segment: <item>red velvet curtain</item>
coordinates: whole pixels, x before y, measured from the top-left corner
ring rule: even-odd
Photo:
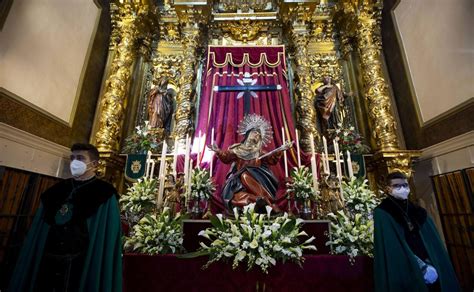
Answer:
[[[261,115],[271,123],[273,130],[273,140],[265,147],[264,151],[270,151],[282,145],[282,135],[281,131],[283,127],[287,139],[295,140],[295,130],[291,107],[286,68],[284,46],[250,46],[240,47],[210,46],[208,50],[207,65],[202,84],[202,91],[195,134],[193,152],[204,151],[200,163],[201,167],[209,167],[211,152],[205,146],[211,144],[211,131],[214,127],[215,143],[222,149],[227,149],[230,145],[240,142],[243,137],[236,133],[239,122],[244,118],[244,98],[237,98],[239,91],[225,92],[218,92],[214,90],[214,86],[239,86],[237,79],[242,79],[245,73],[250,73],[252,79],[258,79],[256,85],[280,85],[282,90],[274,91],[257,91],[258,98],[251,97],[250,113]],[[218,189],[214,196],[214,202],[218,212],[223,208],[221,193],[230,165],[222,164],[214,155],[213,168],[213,177]],[[277,198],[279,206],[285,210],[285,185],[284,162],[282,158],[280,163],[270,168],[280,182]],[[287,153],[289,171],[297,164],[296,147]],[[309,160],[302,156],[303,164]],[[198,133],[202,133],[201,139]]]

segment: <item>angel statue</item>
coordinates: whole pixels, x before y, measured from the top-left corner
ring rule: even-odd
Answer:
[[[275,203],[278,181],[267,166],[277,164],[281,157],[283,152],[292,147],[293,142],[288,142],[270,152],[266,153],[262,149],[269,142],[272,137],[272,130],[269,122],[259,115],[253,114],[245,116],[238,126],[238,133],[244,136],[243,140],[239,143],[233,144],[226,150],[220,150],[216,144],[211,145],[209,148],[216,153],[219,160],[226,164],[232,163],[230,171],[227,175],[225,184],[222,193],[223,199],[227,208],[231,210],[235,207],[241,208],[251,203],[255,203],[258,209],[265,210],[264,205],[270,205],[275,213],[281,212]]]

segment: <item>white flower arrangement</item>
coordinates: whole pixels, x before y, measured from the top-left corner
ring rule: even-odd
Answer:
[[[342,185],[344,193],[346,208],[350,214],[356,214],[358,213],[366,216],[365,220],[366,219],[372,219],[372,213],[375,207],[380,203],[380,199],[376,195],[369,187],[367,178],[365,180],[358,178],[352,177],[350,181],[348,182],[343,181]]]
[[[291,173],[291,181],[287,183],[287,194],[293,194],[295,199],[298,200],[304,201],[308,199],[315,200],[318,198],[318,195],[313,188],[313,176],[309,168],[305,166],[295,167]]]
[[[372,213],[374,208],[379,204],[379,200],[373,191],[369,187],[366,180],[353,178],[348,182],[343,182],[343,188],[345,199],[346,209],[346,213],[341,210],[336,213],[329,213],[328,216],[331,221],[331,240],[326,243],[326,245],[332,245],[333,249],[332,253],[337,254],[344,254],[349,255],[351,263],[354,263],[356,255],[365,255],[373,258],[373,234],[374,230]]]
[[[302,243],[298,240],[300,236],[308,236],[304,231],[300,231],[300,227],[303,220],[297,219],[289,218],[287,213],[281,216],[271,220],[271,207],[267,206],[267,214],[259,214],[254,211],[255,204],[251,204],[243,208],[243,214],[239,214],[237,208],[234,208],[234,213],[235,219],[224,219],[221,213],[211,218],[212,227],[198,233],[212,242],[208,245],[202,242],[200,250],[189,257],[201,255],[209,255],[209,260],[204,267],[206,268],[211,264],[220,260],[232,259],[232,265],[235,270],[240,263],[247,262],[247,271],[257,265],[264,273],[268,273],[268,267],[276,265],[277,261],[285,261],[290,260],[300,265],[304,260],[302,255],[304,249],[316,250],[316,246],[309,244],[316,238],[312,237]]]
[[[119,201],[121,205],[121,208],[129,222],[133,224],[139,221],[145,214],[150,213],[154,211],[156,206],[156,195],[158,191],[158,183],[156,179],[150,178],[143,178],[132,184],[128,189],[126,194],[122,196]]]
[[[195,200],[209,200],[215,191],[215,187],[213,183],[208,170],[206,169],[197,168],[192,171],[191,180],[191,184],[190,188],[191,198]]]
[[[178,213],[173,217],[168,207],[165,207],[160,215],[154,215],[146,214],[133,228],[132,236],[128,237],[125,237],[125,243],[124,248],[130,251],[148,254],[161,254],[178,253],[184,251],[183,245],[182,226],[182,221],[184,218]]]
[[[364,220],[363,215],[359,213],[352,217],[347,215],[341,210],[336,213],[337,214],[331,213],[327,215],[331,220],[331,240],[326,243],[326,245],[333,245],[333,254],[344,254],[350,256],[349,260],[353,263],[355,262],[355,257],[359,255],[365,255],[373,258],[373,220]]]

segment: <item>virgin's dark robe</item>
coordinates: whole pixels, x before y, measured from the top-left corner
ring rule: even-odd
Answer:
[[[343,93],[336,85],[332,84],[332,88],[327,88],[321,89],[322,85],[316,89],[316,99],[315,104],[318,111],[321,124],[324,133],[327,129],[335,129],[338,123],[342,122],[339,117],[339,103],[344,101],[344,97]]]
[[[120,215],[115,188],[106,182],[94,178],[88,181],[80,182],[69,179],[61,182],[48,189],[41,197],[41,203],[22,248],[10,282],[9,291],[84,291],[121,291],[122,285],[121,240]]]
[[[274,200],[277,191],[278,181],[268,167],[270,165],[275,165],[280,159],[282,155],[281,151],[272,154],[262,159],[253,159],[245,160],[239,157],[231,150],[226,151],[219,151],[215,153],[222,162],[228,164],[232,163],[232,167],[227,175],[225,184],[222,192],[222,196],[225,204],[230,211],[233,207],[232,202],[234,195],[240,192],[247,192],[257,197],[265,195],[256,193],[254,189],[247,189],[242,182],[241,177],[245,172],[258,182],[258,187],[262,187]]]
[[[427,291],[441,289],[441,291],[461,291],[448,255],[431,218],[427,215],[425,210],[408,202],[408,216],[413,227],[411,231],[407,220],[403,213],[407,206],[393,198],[387,198],[374,210],[374,269],[375,291]],[[429,285],[425,284],[422,272],[415,258],[415,254],[424,261],[432,265],[437,271],[439,278],[434,284]]]

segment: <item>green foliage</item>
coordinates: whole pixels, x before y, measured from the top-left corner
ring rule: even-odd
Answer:
[[[276,265],[276,261],[284,261],[290,260],[300,265],[304,260],[302,254],[304,249],[310,249],[315,250],[316,246],[309,244],[314,240],[314,236],[301,243],[297,237],[308,236],[304,231],[300,231],[301,224],[304,220],[289,218],[287,213],[281,216],[271,220],[271,207],[267,206],[267,214],[259,214],[254,211],[255,203],[244,207],[242,215],[239,215],[238,211],[235,207],[234,212],[235,219],[224,219],[221,213],[211,218],[212,227],[198,233],[212,242],[208,245],[201,242],[201,249],[193,255],[209,255],[209,260],[205,266],[206,268],[211,264],[220,260],[232,260],[232,265],[234,269],[241,263],[246,263],[248,271],[255,266],[259,266],[263,272],[268,273],[268,267]]]
[[[142,153],[147,153],[147,151],[152,151],[150,152],[156,153],[157,152],[160,141],[158,141],[157,136],[152,132],[148,121],[145,121],[145,124],[142,126],[137,126],[136,131],[125,139],[123,149],[122,148],[123,153],[131,154]]]
[[[209,171],[206,169],[197,168],[192,171],[190,191],[191,191],[191,197],[196,200],[208,200],[212,196],[215,191],[215,187],[211,179]]]
[[[294,167],[294,168],[290,175],[291,177],[291,181],[287,183],[287,193],[294,194],[294,198],[298,200],[305,201],[306,199],[310,199],[314,200],[317,199],[317,194],[313,188],[313,176],[309,168],[305,166],[298,167],[300,168]]]
[[[350,261],[355,262],[355,256],[362,255],[373,256],[373,221],[372,217],[373,209],[380,203],[374,192],[370,190],[366,180],[353,178],[348,182],[343,182],[343,189],[346,207],[346,212],[341,210],[336,213],[327,214],[331,221],[331,240],[325,244],[333,246],[333,253],[338,254],[345,254],[350,256]]]
[[[165,207],[162,213],[158,215],[152,214],[154,215],[146,214],[133,228],[132,235],[129,237],[125,237],[125,243],[124,248],[129,251],[147,254],[163,254],[178,253],[184,251],[182,244],[183,243],[182,230],[182,220],[185,218],[178,213],[173,217],[169,208]]]

